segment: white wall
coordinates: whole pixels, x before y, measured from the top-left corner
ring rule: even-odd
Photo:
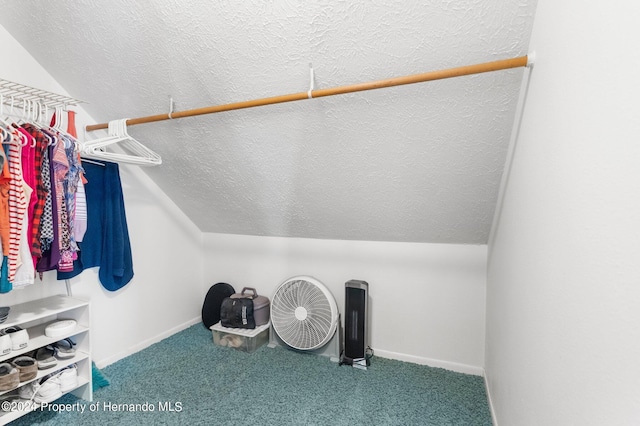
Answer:
[[[371,242],[259,237],[216,234],[204,234],[206,272],[204,293],[215,282],[228,282],[238,291],[245,287],[255,287],[258,291],[271,299],[276,287],[287,278],[296,275],[310,275],[324,283],[335,296],[340,311],[344,312],[344,283],[352,278],[369,282],[371,316],[371,343],[376,355],[435,366],[472,374],[481,374],[484,363],[484,335],[486,260],[486,246]]]
[[[638,79],[640,56],[635,45],[640,36],[640,4],[630,0],[613,3],[571,0],[563,2],[539,2],[531,45],[538,55],[500,220],[490,252],[488,265],[486,373],[495,415],[500,425],[640,425],[640,142],[640,86]]]
[[[90,299],[92,303],[92,346],[94,359],[100,367],[108,364],[199,320],[202,303],[200,288],[202,275],[201,233],[145,174],[136,166],[122,165],[120,169],[133,256],[135,276],[127,286],[115,293],[108,292],[102,288],[97,277],[97,268],[88,270],[71,280],[73,295]],[[0,25],[0,42],[6,60],[0,61],[0,77],[13,81],[62,94],[67,94],[44,69]],[[48,272],[41,283],[0,296],[0,305],[7,305],[43,297],[51,294],[66,293],[65,283],[56,281],[55,273]],[[78,129],[80,136],[83,123],[95,122],[82,109],[78,109]]]

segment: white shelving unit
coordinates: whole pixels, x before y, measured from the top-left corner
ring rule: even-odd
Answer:
[[[58,360],[57,366],[44,370],[39,370],[37,375],[34,379],[20,383],[19,387],[42,378],[43,376],[62,369],[72,364],[76,363],[78,374],[78,386],[69,392],[86,401],[92,401],[92,375],[90,333],[90,306],[88,301],[73,297],[60,295],[50,297],[12,306],[6,321],[0,325],[0,329],[16,326],[27,329],[29,336],[28,347],[0,357],[0,362],[7,362],[20,355],[33,353],[37,349],[47,345],[71,337],[76,343],[76,354],[72,359]],[[65,319],[72,319],[76,321],[76,328],[64,335],[56,338],[45,337],[44,329],[49,323]],[[14,411],[4,412],[0,411],[0,425],[4,425],[24,415],[30,411]],[[0,398],[5,394],[17,392],[17,389],[0,392]],[[31,410],[36,409],[38,405],[34,405]]]

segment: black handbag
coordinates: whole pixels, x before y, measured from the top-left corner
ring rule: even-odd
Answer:
[[[248,298],[236,298],[226,297],[222,303],[220,313],[220,319],[222,327],[250,329],[255,329],[256,326],[254,316],[254,311],[253,300]]]

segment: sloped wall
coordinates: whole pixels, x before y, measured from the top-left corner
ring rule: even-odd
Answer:
[[[135,166],[122,165],[120,170],[133,255],[135,278],[126,286],[114,294],[101,288],[97,275],[97,268],[85,271],[71,281],[73,295],[92,300],[92,341],[93,356],[99,366],[108,364],[179,330],[199,318],[201,305],[199,286],[201,278],[201,233],[143,172]],[[0,77],[13,81],[62,94],[67,94],[40,65],[0,25],[0,43],[6,60],[0,61]],[[46,272],[43,281],[22,290],[16,290],[0,296],[0,304],[5,306],[54,294],[67,294],[64,281],[56,281],[56,273]],[[78,129],[80,134],[84,123],[96,122],[78,108]]]
[[[640,309],[640,145],[637,138],[640,133],[640,87],[637,74],[640,59],[631,42],[639,37],[640,5],[628,0],[610,4],[572,0],[565,2],[539,2],[531,46],[538,54],[501,218],[490,252],[488,265],[486,373],[494,409],[499,425],[633,425],[640,420]]]

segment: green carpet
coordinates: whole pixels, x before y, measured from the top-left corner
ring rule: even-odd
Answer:
[[[252,425],[491,425],[491,419],[482,378],[414,364],[374,357],[370,368],[366,371],[336,364],[323,356],[299,353],[279,347],[275,348],[262,347],[252,354],[213,345],[211,333],[199,323],[146,349],[104,368],[102,372],[111,384],[94,392],[94,405],[67,395],[52,404],[75,404],[86,409],[83,414],[77,411],[60,413],[35,411],[15,421],[13,425]],[[115,407],[123,410],[129,404],[134,411],[114,411]]]

